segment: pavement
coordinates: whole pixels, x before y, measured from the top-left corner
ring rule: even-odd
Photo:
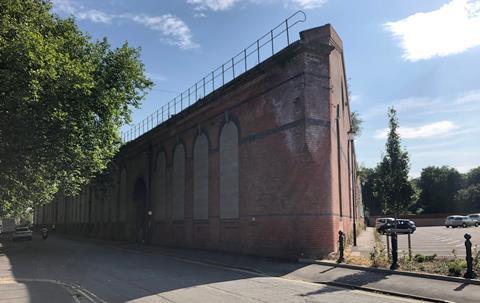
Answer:
[[[9,292],[18,294],[17,299],[7,302],[71,302],[72,295],[86,302],[296,302],[420,302],[426,301],[387,295],[378,292],[387,291],[433,298],[438,302],[480,302],[480,286],[447,281],[443,281],[343,268],[332,265],[304,264],[271,259],[217,252],[135,245],[117,242],[59,236],[51,234],[45,242],[36,235],[32,241],[6,243],[5,247],[0,248],[0,281],[10,281],[17,284],[0,284],[0,297]],[[54,291],[34,291],[35,285],[40,289],[52,287],[59,293],[58,297],[43,295]],[[38,283],[42,281],[58,281],[57,286]],[[22,283],[26,279],[32,283]]]
[[[351,255],[354,256],[366,256],[368,257],[373,250],[373,248],[375,244],[375,236],[374,238],[375,229],[372,227],[367,227],[357,238],[357,246],[355,247],[351,246]]]
[[[64,287],[55,283],[34,281],[24,282],[20,282],[13,280],[4,280],[0,282],[0,302],[16,302],[20,303],[37,302],[76,302],[73,295]]]

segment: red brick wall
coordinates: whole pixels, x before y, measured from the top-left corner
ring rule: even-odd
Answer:
[[[101,232],[89,234],[134,241],[136,236],[136,207],[133,203],[133,187],[138,177],[145,180],[148,199],[147,204],[155,203],[151,188],[155,187],[152,170],[156,156],[163,149],[166,153],[167,162],[166,179],[166,219],[157,222],[150,218],[148,231],[153,244],[213,249],[252,254],[293,258],[322,256],[337,249],[337,231],[342,230],[349,234],[352,228],[351,197],[349,193],[348,148],[349,112],[344,71],[342,42],[328,24],[302,33],[302,39],[203,99],[188,109],[123,147],[115,160],[117,167],[127,170],[127,222],[122,224],[115,216],[100,226]],[[219,136],[226,117],[237,124],[239,131],[239,219],[219,219]],[[209,139],[209,220],[193,221],[193,143],[199,128],[206,132]],[[184,143],[186,151],[185,220],[172,221],[172,172],[173,150],[178,141]],[[336,108],[341,105],[340,134],[336,131]],[[110,200],[120,199],[118,190],[110,190]],[[340,159],[337,155],[337,136],[340,136]],[[120,176],[120,168],[115,176],[116,187]],[[344,84],[344,107],[342,103],[342,80]],[[340,216],[340,195],[342,202],[343,216]]]

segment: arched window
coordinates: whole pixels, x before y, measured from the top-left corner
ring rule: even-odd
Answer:
[[[125,222],[126,220],[127,198],[127,172],[125,168],[124,167],[121,171],[120,182],[120,196],[118,197],[120,201],[119,218],[120,222]]]
[[[174,220],[184,220],[184,207],[185,185],[185,150],[183,144],[177,144],[174,150],[173,161],[173,200],[172,215]]]
[[[165,211],[166,205],[165,201],[166,175],[166,157],[163,151],[158,154],[155,164],[156,165],[155,170],[155,181],[153,189],[154,191],[154,195],[153,216],[156,221],[160,221],[165,219]]]
[[[219,151],[220,153],[220,217],[228,219],[239,217],[239,160],[238,137],[238,127],[232,122],[228,122],[223,127],[220,137]]]
[[[208,219],[208,200],[209,172],[208,149],[208,141],[207,137],[204,133],[200,133],[197,138],[194,145],[193,162],[194,168],[193,180],[194,184],[193,199],[194,197],[193,214],[194,219],[200,220],[204,220]]]

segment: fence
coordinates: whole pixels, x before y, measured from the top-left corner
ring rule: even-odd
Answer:
[[[200,80],[169,102],[161,107],[142,121],[132,127],[127,131],[121,133],[121,140],[125,143],[135,139],[147,132],[158,125],[166,121],[214,91],[220,88],[237,77],[270,57],[293,42],[290,36],[290,29],[299,23],[306,21],[306,14],[302,11],[298,11],[251,44],[229,60],[205,76]]]

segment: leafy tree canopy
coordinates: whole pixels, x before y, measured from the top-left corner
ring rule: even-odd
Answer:
[[[388,111],[389,123],[389,131],[386,146],[386,153],[382,160],[378,165],[376,169],[377,175],[374,186],[375,197],[381,202],[383,214],[392,214],[397,215],[406,212],[412,204],[415,192],[413,187],[408,178],[409,170],[409,160],[408,153],[401,148],[401,141],[398,132],[398,120],[396,114],[396,110],[392,107]]]
[[[456,169],[446,166],[439,167],[431,166],[423,169],[418,183],[421,190],[419,201],[419,206],[427,213],[439,213],[450,212],[455,209],[454,202],[454,198],[457,192],[462,186],[463,181],[462,176]]]
[[[1,0],[0,5],[0,203],[7,215],[17,213],[37,203],[49,202],[58,190],[73,195],[96,174],[103,171],[120,146],[119,127],[130,120],[130,108],[139,106],[141,100],[152,84],[145,76],[144,67],[139,58],[141,50],[129,47],[127,43],[113,50],[106,40],[93,42],[90,38],[79,30],[73,19],[62,19],[50,13],[51,3],[45,0]]]
[[[466,185],[469,186],[473,185],[480,184],[480,167],[476,167],[478,168],[471,169],[466,175]]]
[[[458,209],[464,212],[471,212],[480,213],[480,182],[469,186],[465,188],[459,190],[455,197],[455,201]]]
[[[370,215],[377,215],[382,213],[381,208],[381,203],[379,199],[374,195],[374,185],[376,181],[377,175],[376,169],[374,168],[361,167],[358,171],[358,175],[361,181],[362,187],[362,201],[365,207],[368,211]]]

